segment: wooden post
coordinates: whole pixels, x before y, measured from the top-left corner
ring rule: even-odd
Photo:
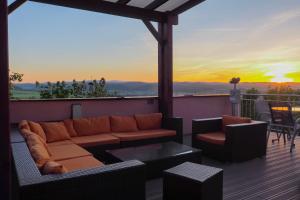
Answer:
[[[165,117],[173,117],[173,24],[172,26],[174,17],[173,16],[169,16],[166,22],[160,23],[158,25],[158,30],[159,36],[162,41],[158,45],[158,86],[159,106],[159,110],[163,113]]]
[[[9,200],[11,196],[11,179],[10,181],[11,175],[11,169],[10,162],[11,158],[10,143],[10,138],[9,131],[10,133],[9,116],[9,69],[8,46],[8,13],[7,0],[0,0],[0,195],[1,199],[5,200]]]

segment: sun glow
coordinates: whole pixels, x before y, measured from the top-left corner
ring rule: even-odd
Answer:
[[[296,71],[296,67],[292,64],[286,63],[278,63],[276,64],[272,64],[268,66],[269,70],[268,71],[265,75],[270,77],[270,81],[273,82],[281,83],[286,82],[292,82],[294,81],[293,78],[288,77],[289,74],[294,72]]]

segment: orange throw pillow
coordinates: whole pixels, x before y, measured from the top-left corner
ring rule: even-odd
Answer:
[[[22,120],[19,124],[19,126],[18,126],[21,131],[23,129],[30,130],[30,127],[27,120]]]
[[[94,135],[104,133],[109,133],[110,131],[110,124],[109,117],[107,116],[104,116],[100,117],[94,117],[90,118],[74,119],[73,122],[74,128],[78,134],[78,135],[83,136]]]
[[[61,164],[54,161],[48,161],[43,167],[42,173],[45,175],[52,174],[62,174],[67,172],[67,169]]]
[[[222,126],[223,132],[225,132],[225,128],[227,125],[240,124],[247,123],[251,123],[251,119],[249,118],[240,117],[225,115],[223,115],[222,118]]]
[[[30,130],[38,135],[45,141],[46,141],[46,136],[44,131],[40,124],[35,122],[29,121],[28,121],[30,128]]]
[[[78,135],[74,128],[73,121],[74,120],[68,119],[63,121],[66,128],[68,132],[71,137],[76,137]]]
[[[63,122],[49,122],[47,123],[41,123],[42,128],[43,126],[44,131],[46,134],[47,142],[49,143],[58,141],[69,140],[70,138],[70,136]]]
[[[26,138],[27,145],[33,158],[35,161],[38,168],[42,168],[46,162],[50,160],[50,155],[46,147],[46,144],[44,143],[42,138],[35,134],[28,134]]]
[[[135,118],[137,122],[138,128],[141,130],[158,129],[160,129],[162,124],[162,113],[153,113],[151,114],[143,114],[135,115]]]
[[[132,116],[111,116],[111,123],[112,131],[115,132],[134,132],[138,131],[137,124],[135,118]]]

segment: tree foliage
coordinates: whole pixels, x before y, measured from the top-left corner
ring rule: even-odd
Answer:
[[[9,93],[10,97],[13,98],[13,94],[12,91],[15,87],[14,82],[22,82],[23,80],[23,78],[24,74],[22,74],[15,72],[13,72],[9,74],[9,90],[10,88]]]
[[[104,78],[99,79],[101,80],[95,80],[87,82],[88,81],[82,80],[84,81],[79,81],[73,80],[72,83],[68,84],[64,81],[59,81],[54,84],[50,82],[46,84],[41,84],[38,82],[36,82],[36,87],[39,88],[40,93],[40,97],[43,99],[64,98],[71,98],[69,97],[78,98],[87,98],[104,97],[113,96],[107,91],[106,86],[106,82]]]

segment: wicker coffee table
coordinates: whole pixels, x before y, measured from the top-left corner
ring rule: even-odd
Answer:
[[[188,146],[173,142],[162,143],[142,146],[136,147],[124,148],[113,150],[107,150],[106,152],[111,162],[119,162],[131,160],[138,160],[144,162],[146,165],[147,174],[147,178],[154,178],[162,176],[162,172],[167,169],[188,161],[196,163],[201,163],[201,150],[193,148]]]

